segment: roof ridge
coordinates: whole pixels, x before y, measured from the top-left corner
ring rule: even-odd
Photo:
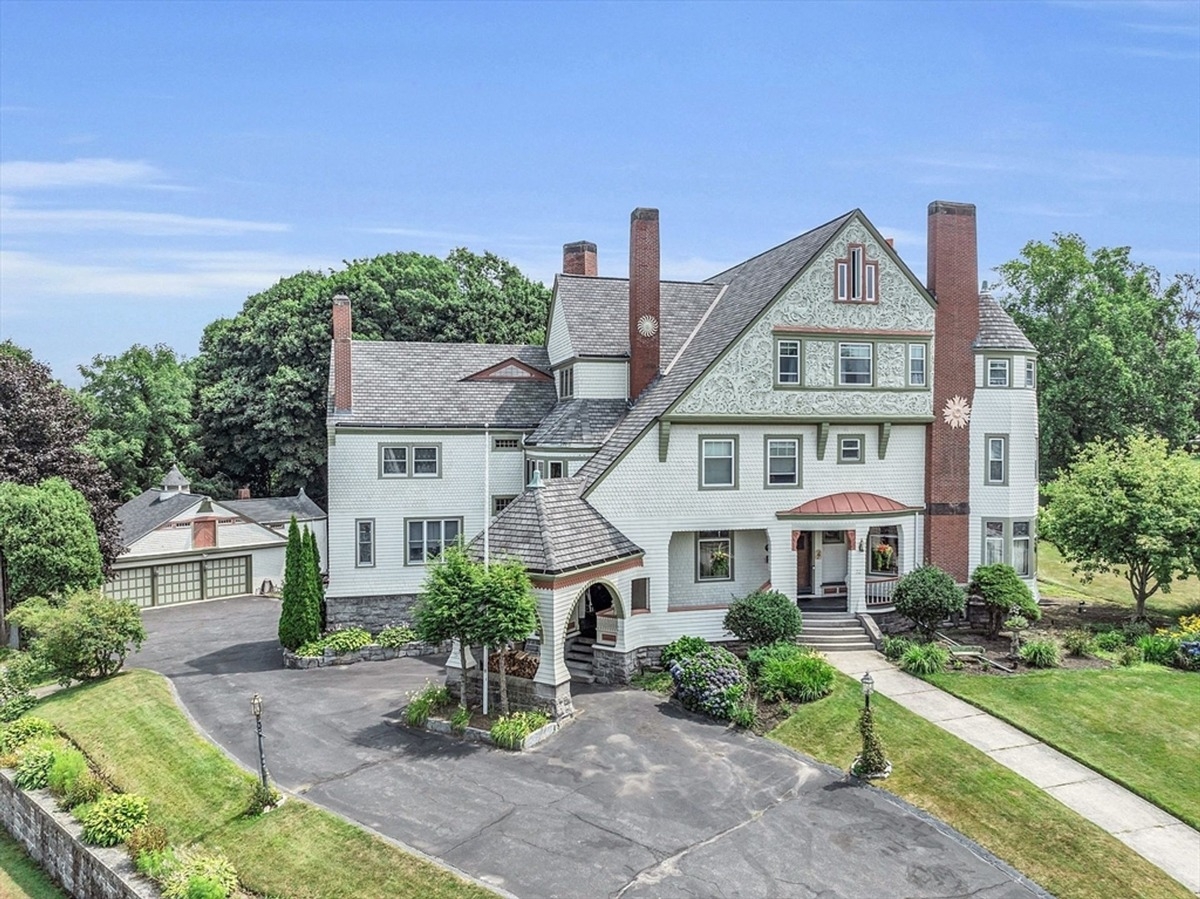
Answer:
[[[529,488],[533,493],[533,500],[538,522],[539,538],[542,544],[543,556],[547,570],[555,570],[554,550],[548,526],[544,494],[547,487],[543,486],[536,488]]]
[[[781,242],[772,247],[746,259],[706,279],[704,283],[711,283],[721,276],[742,267],[753,261],[776,251],[785,246],[836,223],[841,223],[857,213],[861,214],[861,209],[857,207],[824,223]]]

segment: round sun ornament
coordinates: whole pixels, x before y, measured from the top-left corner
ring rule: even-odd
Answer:
[[[654,316],[650,315],[644,315],[638,319],[636,327],[639,334],[646,338],[650,338],[654,336],[658,329],[658,323]]]
[[[947,401],[943,410],[943,421],[952,428],[966,428],[970,420],[971,408],[967,400],[957,395]]]

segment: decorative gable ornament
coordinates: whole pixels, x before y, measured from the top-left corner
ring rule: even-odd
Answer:
[[[640,335],[645,338],[652,338],[658,331],[658,323],[654,316],[650,315],[643,315],[637,322],[637,330]]]
[[[966,428],[970,420],[971,408],[967,400],[961,396],[957,395],[947,401],[943,410],[943,421],[953,429]]]
[[[501,382],[524,381],[537,381],[544,382],[554,380],[548,374],[515,358],[510,358],[488,368],[462,379],[464,381],[497,381]]]

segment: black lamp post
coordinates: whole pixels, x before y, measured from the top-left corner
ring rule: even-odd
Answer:
[[[260,773],[261,782],[264,789],[269,789],[267,770],[265,760],[262,724],[261,718],[262,714],[262,700],[259,694],[255,692],[250,701],[252,711],[256,720],[256,726]]]
[[[864,696],[865,708],[869,710],[871,697],[874,686],[874,681],[870,672],[866,672],[861,680],[862,690]]]

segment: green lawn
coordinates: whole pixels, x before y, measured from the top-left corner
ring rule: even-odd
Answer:
[[[1038,547],[1038,590],[1045,596],[1072,599],[1085,599],[1091,602],[1102,602],[1133,610],[1134,604],[1129,585],[1123,576],[1112,574],[1097,575],[1086,585],[1071,571],[1072,565],[1064,561],[1055,547],[1047,542],[1039,542]],[[1188,580],[1174,582],[1171,593],[1157,592],[1147,600],[1147,610],[1149,614],[1172,618],[1200,607],[1200,579],[1193,577]]]
[[[1184,899],[1191,895],[1184,887],[1110,835],[981,752],[878,694],[873,701],[877,727],[895,771],[880,785],[950,824],[1062,899],[1106,899],[1137,896]],[[839,674],[834,694],[818,702],[805,705],[769,736],[818,759],[846,769],[861,745],[855,726],[862,701],[859,684]]]
[[[1193,826],[1200,827],[1200,727],[1200,675],[1146,664],[1132,668],[1041,671],[1014,677],[994,677],[946,673],[928,678],[932,683],[1004,720],[1123,785]]]
[[[6,831],[0,828],[0,896],[13,899],[67,899],[66,895],[54,884],[43,870],[27,856],[18,843],[10,837]]]
[[[58,692],[40,703],[33,714],[47,718],[68,734],[120,789],[144,796],[150,802],[152,819],[166,827],[173,842],[183,845],[193,842],[225,852],[237,870],[243,886],[254,893],[287,899],[390,899],[394,897],[441,899],[483,899],[493,894],[397,848],[300,799],[290,798],[282,807],[257,818],[239,817],[250,797],[253,778],[196,733],[177,706],[164,678],[149,671],[130,670],[112,679]]]

